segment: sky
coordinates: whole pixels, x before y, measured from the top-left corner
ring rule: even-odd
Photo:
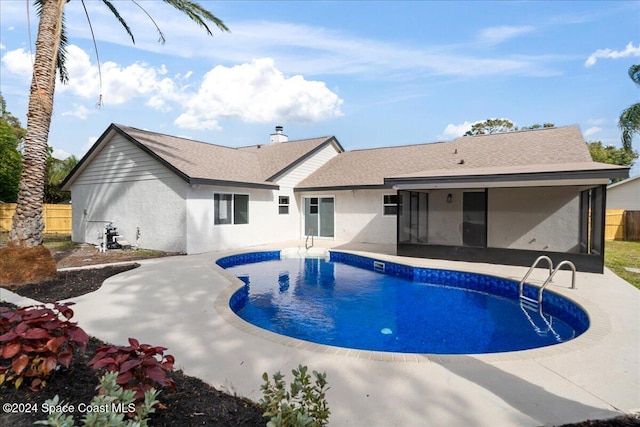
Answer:
[[[640,62],[640,1],[229,1],[202,1],[198,2],[227,24],[231,32],[221,32],[211,23],[212,36],[163,1],[137,0],[163,32],[167,42],[161,44],[153,21],[134,3],[127,0],[111,0],[134,33],[135,44],[101,1],[85,0],[97,47],[96,51],[82,1],[74,0],[66,4],[65,15],[69,43],[67,57],[69,84],[57,83],[49,142],[56,158],[82,157],[112,122],[232,147],[266,143],[275,126],[281,124],[291,140],[334,135],[347,150],[452,140],[467,131],[473,123],[492,118],[507,118],[520,127],[551,122],[557,126],[579,125],[586,140],[621,147],[617,120],[622,110],[640,100],[640,90],[627,75],[629,67]],[[9,111],[25,125],[37,23],[36,9],[25,0],[1,0],[0,5],[0,89]],[[632,168],[631,176],[640,175],[640,161]],[[640,135],[635,134],[634,149],[640,150]]]

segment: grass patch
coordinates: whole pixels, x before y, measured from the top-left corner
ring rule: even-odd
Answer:
[[[640,290],[640,273],[636,273],[628,271],[623,267],[628,267],[640,269],[640,242],[622,241],[611,240],[605,242],[605,266],[613,271],[617,275],[630,283]]]
[[[53,251],[70,250],[75,248],[76,244],[71,241],[71,235],[64,235],[46,234],[44,237],[44,246]]]

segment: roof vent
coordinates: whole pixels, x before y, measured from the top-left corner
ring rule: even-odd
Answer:
[[[276,143],[287,142],[288,140],[288,136],[284,134],[283,133],[283,126],[276,126],[275,129],[275,133],[271,134],[270,137],[269,143],[271,144]]]

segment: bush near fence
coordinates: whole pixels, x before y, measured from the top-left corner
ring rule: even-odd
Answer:
[[[69,204],[44,204],[43,211],[43,216],[45,224],[45,228],[44,232],[48,234],[71,234],[72,224],[72,206]],[[11,229],[12,224],[12,220],[16,207],[16,203],[0,203],[0,231],[7,231]]]
[[[621,209],[606,210],[605,233],[605,240],[615,240],[636,241],[640,241],[640,211],[632,211]]]

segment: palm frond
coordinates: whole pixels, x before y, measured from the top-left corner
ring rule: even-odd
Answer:
[[[229,32],[228,27],[218,18],[198,4],[187,0],[162,0],[166,3],[170,5],[186,15],[204,29],[210,36],[212,33],[205,21],[213,22],[221,31]]]
[[[630,67],[628,71],[629,77],[638,85],[640,85],[640,64],[635,64]]]
[[[135,40],[132,32],[130,28],[124,19],[119,13],[118,11],[109,0],[102,0],[103,3],[109,8],[112,13],[118,20],[124,28],[130,37],[131,37],[133,44],[135,44]]]
[[[102,84],[101,65],[99,57],[99,53],[93,28],[85,2],[85,0],[80,0],[84,10],[88,23],[92,37],[92,39],[96,55],[97,65],[99,77],[99,82],[100,92],[97,104],[98,107],[102,105]]]
[[[622,132],[622,142],[624,150],[632,151],[632,143],[633,135],[640,132],[640,103],[636,103],[625,109],[621,114],[619,120],[618,125]]]
[[[152,22],[156,28],[159,34],[159,38],[158,42],[162,44],[164,44],[166,41],[164,34],[151,15],[135,0],[130,0],[143,11]]]
[[[61,28],[60,40],[56,62],[56,67],[58,71],[59,75],[60,82],[63,84],[67,84],[69,80],[69,76],[66,68],[67,50],[68,42],[66,26],[65,21],[65,16],[63,13],[62,17]]]

